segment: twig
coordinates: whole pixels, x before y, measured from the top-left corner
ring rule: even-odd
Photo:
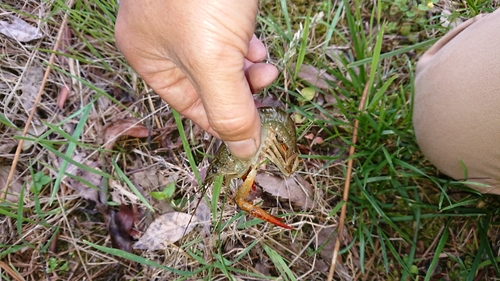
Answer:
[[[64,31],[66,25],[69,11],[65,13],[65,14],[54,45],[52,51],[47,68],[44,75],[40,88],[35,99],[34,103],[20,139],[16,150],[9,174],[4,187],[0,195],[0,202],[4,200],[6,196],[8,191],[8,187],[12,180],[21,152],[24,139],[27,133],[33,118],[36,111],[37,106],[39,103],[46,83],[51,70],[51,65],[53,64],[56,54],[56,52],[60,44]]]
[[[333,276],[335,272],[336,263],[340,246],[340,242],[344,240],[343,231],[346,214],[348,197],[349,197],[349,193],[352,171],[353,161],[353,157],[355,150],[355,145],[357,141],[358,130],[359,124],[359,119],[355,119],[354,128],[352,138],[352,143],[350,147],[349,154],[349,159],[347,165],[347,169],[344,188],[343,197],[342,199],[344,203],[342,206],[341,211],[339,222],[337,230],[337,237],[332,255],[332,260],[330,268],[328,277],[328,281],[333,280]],[[369,86],[368,82],[365,86],[358,108],[358,112],[361,112],[363,110]]]
[[[41,99],[42,94],[49,75],[51,70],[51,67],[54,62],[55,56],[62,39],[67,23],[68,16],[71,10],[70,10],[73,5],[74,0],[69,0],[69,3],[67,4],[68,10],[64,15],[56,40],[55,44],[54,44],[47,68],[44,75],[40,88],[37,95],[32,109],[28,118],[21,137],[25,137],[34,116],[37,106]],[[24,140],[21,138],[19,142],[7,180],[5,185],[0,196],[0,202],[4,199],[7,193],[9,185],[13,177],[14,172],[19,158],[22,146]],[[75,239],[72,232],[70,230],[71,237],[76,250],[77,254],[83,263],[83,259],[79,249],[76,243],[74,243]],[[92,278],[86,267],[85,262],[83,267],[86,274],[90,281]],[[64,219],[68,226],[70,225],[63,209]],[[61,206],[62,204],[58,195],[58,199]]]
[[[17,272],[10,267],[5,263],[1,261],[0,262],[0,268],[1,268],[5,271],[12,277],[17,281],[25,281],[25,279]]]

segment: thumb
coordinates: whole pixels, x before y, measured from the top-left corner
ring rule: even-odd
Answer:
[[[252,157],[257,151],[260,145],[261,138],[260,118],[248,83],[243,70],[243,58],[240,71],[230,71],[220,70],[226,73],[213,74],[215,73],[205,73],[205,76],[196,76],[202,80],[197,83],[202,90],[199,91],[211,128],[215,131],[226,144],[233,155],[241,159],[246,159]],[[217,84],[212,81],[219,81]],[[220,69],[227,69],[223,67]]]

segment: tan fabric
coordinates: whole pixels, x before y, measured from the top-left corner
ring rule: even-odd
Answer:
[[[491,14],[480,15],[465,22],[447,34],[426,52],[417,64],[416,73],[413,123],[418,144],[425,156],[442,172],[458,180],[462,180],[466,177],[461,162],[466,166],[469,181],[478,182],[491,186],[487,187],[470,186],[480,192],[500,194],[500,9]]]

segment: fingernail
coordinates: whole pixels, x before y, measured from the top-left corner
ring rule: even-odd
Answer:
[[[253,139],[245,139],[247,140],[237,141],[229,141],[225,142],[229,149],[233,155],[240,159],[249,159],[253,157],[257,151],[258,147],[255,140]]]

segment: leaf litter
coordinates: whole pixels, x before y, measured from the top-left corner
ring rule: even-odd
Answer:
[[[311,65],[302,64],[297,75],[301,79],[318,88],[326,90],[331,88],[331,84],[336,80],[333,76],[329,75],[326,70],[321,70]]]
[[[180,212],[171,212],[163,214],[156,218],[139,240],[133,245],[133,249],[150,250],[159,250],[164,249],[171,244],[176,242],[192,231],[196,225],[198,220],[195,216]]]
[[[195,251],[213,252],[221,245],[223,259],[229,261],[236,251],[244,251],[252,243],[257,242],[248,255],[262,257],[255,263],[245,257],[233,265],[238,268],[265,265],[267,275],[276,277],[276,268],[263,253],[261,244],[268,244],[280,235],[279,244],[287,244],[288,233],[280,232],[270,224],[262,223],[235,231],[231,229],[236,223],[214,231],[211,211],[206,201],[202,201],[195,211],[192,207],[202,195],[198,193],[196,181],[182,149],[182,145],[168,109],[157,96],[151,95],[134,73],[124,67],[119,52],[108,46],[114,46],[112,40],[101,42],[90,37],[79,29],[73,29],[63,39],[65,48],[60,48],[58,52],[69,55],[59,55],[55,64],[71,75],[53,71],[50,75],[40,108],[46,109],[51,117],[55,111],[60,121],[80,110],[82,105],[96,102],[79,141],[89,146],[76,148],[72,159],[81,165],[68,165],[63,186],[74,190],[78,196],[61,196],[66,213],[57,213],[54,217],[69,224],[50,221],[54,226],[61,227],[60,235],[56,235],[51,245],[55,255],[76,265],[71,272],[73,279],[84,279],[82,265],[99,274],[116,273],[115,260],[106,255],[86,255],[80,260],[64,254],[78,249],[76,245],[84,239],[100,245],[108,245],[138,254],[137,249],[161,250],[162,256],[156,261],[166,265],[173,261],[169,252],[173,248],[169,243],[177,243],[180,236],[189,233],[198,236],[211,236],[210,243],[200,243],[191,245]],[[131,194],[130,189],[116,175],[104,168],[111,156],[116,158],[126,175],[147,198],[151,191],[160,190],[170,183],[175,183],[177,192],[171,200],[160,200],[162,205],[161,212],[148,213]],[[261,179],[258,185],[264,185],[264,192],[288,201],[298,208],[311,208],[312,186],[278,176],[274,179]],[[184,119],[186,132],[197,155],[195,160],[200,167],[206,166],[205,154],[212,140],[199,128]],[[26,158],[37,160],[35,169],[50,169],[48,177],[53,179],[60,159],[52,153],[47,153],[40,144],[33,143],[25,152]],[[22,255],[33,258],[21,262],[29,262],[30,270],[20,268],[23,274],[35,280],[47,277],[45,261],[51,257],[47,254],[28,249]],[[102,203],[97,208],[103,216],[91,219],[81,218],[70,210],[77,210],[83,199]],[[96,153],[98,145],[106,143],[105,149],[113,150],[116,142],[123,138],[143,138],[155,136],[155,132],[162,132],[161,140],[134,140],[131,145],[121,147],[112,153],[106,152],[100,156]],[[126,268],[118,267],[132,276],[144,275],[150,277],[160,274],[168,276],[168,272],[140,265]],[[15,52],[7,54],[3,63],[16,69],[28,69],[28,56],[19,56]],[[53,233],[51,229],[41,225],[31,235],[38,240],[25,239],[29,243],[44,245],[48,238],[46,231]],[[5,72],[4,68],[0,68],[1,77],[10,77],[6,89],[14,89],[21,76],[22,71]],[[67,146],[67,140],[53,133],[43,139],[62,152]],[[82,42],[72,42],[71,37],[89,41],[97,53],[106,54],[106,61],[96,57]],[[48,61],[48,54],[38,53],[33,65],[43,70],[42,61]],[[227,221],[235,213],[233,204],[226,204],[222,218]],[[283,103],[267,95],[261,103],[283,107]],[[24,104],[18,99],[15,109],[22,113],[20,109],[30,107],[29,98],[23,98]],[[76,124],[72,121],[61,126],[61,130],[71,134]],[[10,114],[7,118],[15,124],[22,124],[25,118]],[[156,126],[150,129],[143,120],[131,115],[153,119]],[[110,192],[116,191],[117,207],[110,207]],[[68,82],[75,77],[84,82],[76,89]],[[43,188],[39,198],[45,203],[50,188]],[[280,252],[289,260],[296,258],[296,252]],[[0,242],[6,245],[17,245],[6,236]],[[97,171],[110,174],[114,181],[98,175]],[[26,85],[36,89],[36,81],[25,80]],[[135,247],[130,247],[143,230],[144,234]],[[47,129],[37,128],[31,133],[36,136]],[[26,170],[30,163],[23,161],[19,166]],[[270,228],[274,231],[255,231],[258,227]],[[296,237],[302,237],[304,229],[297,229]],[[73,65],[67,64],[66,58],[76,59]],[[58,277],[48,276],[55,279],[68,277],[60,272]],[[7,44],[20,44],[3,37]],[[120,100],[124,93],[131,97],[125,101]],[[103,217],[108,227],[99,227]],[[161,167],[167,171],[163,176],[158,175]],[[225,194],[220,197],[211,199],[223,202]],[[43,212],[52,208],[42,203]],[[185,267],[184,262],[177,262],[175,267]],[[83,166],[91,168],[96,172],[86,171]],[[57,25],[52,25],[50,30],[57,31]],[[196,216],[184,213],[187,209]],[[60,22],[56,14],[53,22]],[[128,106],[128,110],[123,110],[122,104]],[[193,231],[199,225],[199,233]],[[113,97],[123,103],[117,104]],[[165,276],[162,280],[173,280]],[[165,213],[155,218],[157,213]],[[15,233],[7,228],[7,233]],[[68,195],[63,189],[62,195]],[[17,258],[21,255],[9,255]],[[13,50],[11,45],[6,50]]]
[[[114,121],[107,124],[103,129],[103,138],[104,148],[108,150],[112,150],[116,141],[117,141],[120,136],[129,136],[137,138],[144,138],[149,136],[150,132],[137,118],[129,117],[131,118],[119,119]]]
[[[17,203],[19,199],[19,197],[23,185],[21,179],[19,179],[19,174],[17,170],[16,170],[13,177],[14,179],[10,185],[7,191],[8,192],[6,198],[6,200],[13,203]],[[9,172],[10,172],[10,167],[4,166],[0,166],[0,186],[5,186]]]
[[[133,230],[133,226],[138,224],[142,214],[138,210],[138,209],[135,205],[129,206],[130,205],[121,204],[118,212],[112,209],[109,210],[108,232],[110,236],[113,247],[119,249],[129,252],[132,252],[133,237],[137,235],[137,231]]]
[[[69,162],[66,171],[66,172],[74,177],[66,177],[67,182],[67,186],[78,193],[81,197],[95,202],[99,204],[105,204],[106,200],[101,187],[102,186],[101,182],[103,178],[102,176],[98,174],[81,168]],[[86,154],[82,152],[74,153],[72,160],[97,171],[101,171],[100,164],[92,160],[86,159]],[[62,159],[59,159],[60,163],[62,163]]]
[[[36,61],[24,71],[23,76],[21,82],[21,94],[18,98],[27,115],[32,111],[36,97],[38,93],[41,86],[44,73],[43,69],[37,65]],[[39,136],[47,130],[47,126],[41,122],[39,117],[36,114],[33,120],[28,129],[29,135],[34,136]],[[34,140],[24,139],[22,146],[22,150],[25,151],[32,147]],[[21,131],[17,131],[16,134],[21,136]]]
[[[0,33],[1,33],[10,38],[20,42],[27,42],[41,38],[42,34],[38,28],[36,28],[25,21],[15,16],[9,15],[5,16],[6,20],[0,20]]]
[[[266,173],[258,173],[255,180],[258,185],[266,192],[276,197],[280,198],[287,199],[294,205],[305,210],[312,208],[314,204],[313,197],[313,190],[311,184],[306,181],[301,175],[294,175],[286,179],[280,176],[277,176]]]

